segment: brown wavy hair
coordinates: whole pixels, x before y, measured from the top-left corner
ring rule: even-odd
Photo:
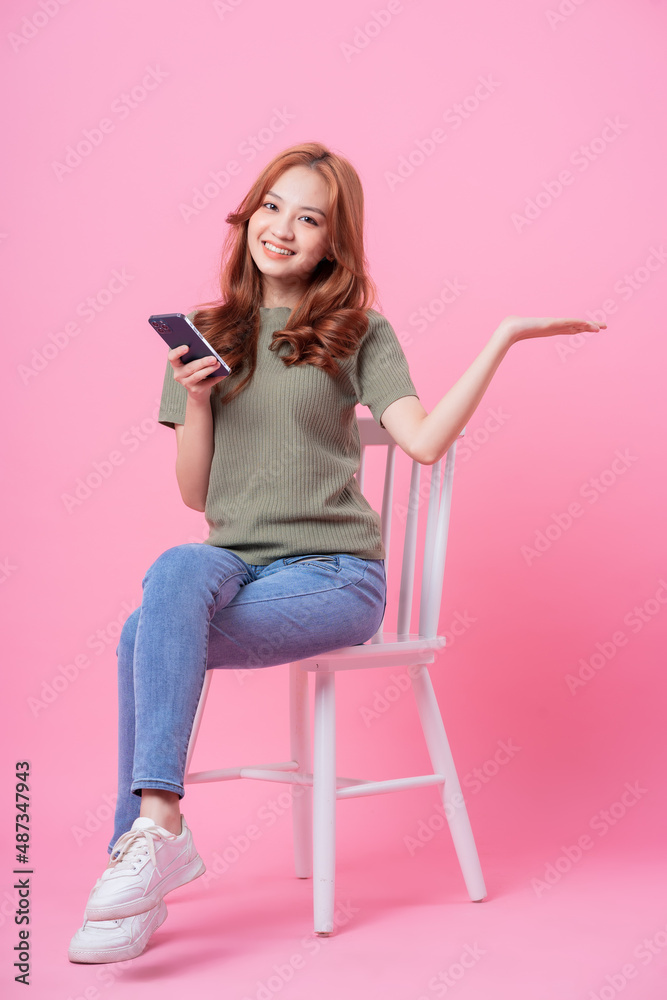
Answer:
[[[221,252],[219,278],[221,299],[205,303],[197,310],[194,320],[196,326],[232,369],[230,380],[247,368],[246,374],[229,392],[221,393],[220,388],[227,379],[212,387],[224,405],[230,402],[251,382],[256,366],[262,292],[262,276],[249,251],[247,238],[248,220],[263,202],[265,194],[285,170],[297,164],[319,171],[330,191],[327,215],[332,261],[323,258],[312,272],[310,284],[299,302],[292,310],[284,329],[274,332],[269,350],[276,351],[285,342],[291,345],[291,353],[280,357],[286,366],[309,364],[319,367],[332,376],[338,372],[337,361],[354,353],[368,328],[368,311],[377,298],[377,289],[369,274],[363,241],[364,211],[363,189],[358,174],[348,161],[315,141],[290,147],[277,155],[263,170],[237,209],[225,217],[229,227]]]

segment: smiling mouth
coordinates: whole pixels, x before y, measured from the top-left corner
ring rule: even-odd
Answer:
[[[262,241],[264,246],[269,252],[278,254],[282,256],[289,256],[294,255],[295,252],[287,249],[282,249],[273,244],[269,241]]]

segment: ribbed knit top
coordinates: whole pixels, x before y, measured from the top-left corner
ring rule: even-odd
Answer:
[[[211,398],[214,432],[214,448],[205,511],[210,533],[206,543],[227,548],[250,564],[265,565],[290,555],[346,553],[366,559],[385,559],[379,515],[362,495],[355,477],[360,463],[360,440],[354,405],[367,405],[378,424],[386,407],[402,396],[418,396],[410,375],[408,364],[394,329],[383,315],[370,308],[368,329],[354,355],[337,360],[338,372],[334,377],[311,364],[287,366],[279,359],[292,350],[286,342],[276,351],[269,351],[273,332],[283,329],[291,312],[290,306],[261,307],[256,370],[250,383],[230,404],[223,406],[213,392]],[[158,420],[167,427],[185,423],[187,391],[174,379],[172,365],[167,361]],[[241,376],[235,373],[218,383],[218,391],[228,392]],[[188,315],[193,322],[196,310]]]

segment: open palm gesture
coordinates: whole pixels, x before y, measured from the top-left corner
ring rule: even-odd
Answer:
[[[532,338],[559,335],[571,335],[586,332],[595,332],[607,327],[605,323],[596,323],[573,318],[529,317],[523,317],[511,315],[504,318],[498,327],[511,343]]]

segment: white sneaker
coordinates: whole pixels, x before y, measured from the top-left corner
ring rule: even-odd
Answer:
[[[135,819],[131,830],[119,837],[113,847],[111,861],[91,891],[85,911],[86,919],[96,921],[127,917],[147,911],[156,905],[166,893],[200,876],[206,869],[194,845],[191,832],[186,823],[182,815],[182,830],[178,836],[158,826],[148,816]]]
[[[163,923],[167,916],[167,906],[161,899],[155,907],[134,916],[105,920],[90,920],[84,917],[84,924],[72,937],[67,956],[71,962],[86,963],[108,963],[132,959],[143,952],[152,933]]]

